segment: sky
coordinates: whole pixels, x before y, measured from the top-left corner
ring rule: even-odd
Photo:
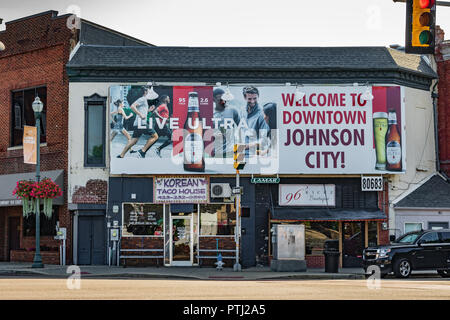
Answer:
[[[397,44],[404,45],[405,33],[405,3],[395,3],[391,0],[318,0],[314,1],[302,0],[227,0],[223,1],[211,0],[130,0],[124,1],[88,0],[22,0],[18,1],[0,0],[0,17],[5,22],[49,10],[55,10],[60,14],[75,13],[85,19],[145,41],[160,46],[386,46]],[[438,6],[437,11],[437,24],[447,32],[446,39],[450,39],[450,7]],[[6,29],[4,22],[0,30]]]

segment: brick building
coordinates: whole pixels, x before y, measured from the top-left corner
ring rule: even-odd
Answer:
[[[41,213],[41,253],[44,263],[59,263],[58,241],[54,239],[56,224],[67,229],[67,262],[71,263],[72,237],[72,218],[68,209],[67,200],[68,136],[68,109],[69,89],[67,73],[65,67],[70,58],[70,54],[77,50],[80,43],[89,44],[127,45],[144,46],[148,44],[85,20],[80,19],[75,28],[69,29],[68,25],[74,25],[74,17],[68,14],[59,16],[57,11],[48,11],[7,22],[5,31],[0,32],[0,40],[5,46],[5,50],[0,51],[0,108],[2,115],[0,122],[2,129],[0,139],[0,261],[33,261],[35,246],[35,217],[23,218],[21,202],[11,195],[17,181],[22,179],[35,180],[35,165],[24,164],[22,141],[24,125],[35,126],[34,114],[31,105],[37,95],[44,104],[41,126],[41,178],[48,177],[56,181],[63,189],[63,196],[54,200],[54,211],[51,219],[46,219]],[[97,203],[106,203],[106,187],[101,196],[94,198]],[[87,199],[83,194],[84,190],[79,190],[80,198]],[[95,190],[101,190],[94,182]]]
[[[438,91],[438,125],[439,149],[440,169],[448,176],[450,176],[450,40],[445,40],[445,35],[442,29],[438,28],[436,45],[437,44],[435,57],[437,64],[437,71],[439,76]]]

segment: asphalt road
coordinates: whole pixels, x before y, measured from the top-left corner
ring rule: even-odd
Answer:
[[[375,289],[376,282],[371,282],[372,289],[367,288],[367,280],[274,280],[252,281],[179,280],[125,279],[80,279],[80,289],[68,289],[66,279],[48,279],[22,278],[13,277],[0,279],[0,299],[7,300],[29,299],[34,300],[75,299],[102,300],[127,299],[138,300],[156,299],[165,300],[228,300],[278,300],[323,299],[327,300],[342,299],[374,300],[381,299],[406,299],[410,300],[421,299],[441,299],[450,300],[450,281],[445,279],[417,279],[401,280],[391,279],[381,280],[379,289]],[[73,288],[77,286],[77,281],[69,281]]]

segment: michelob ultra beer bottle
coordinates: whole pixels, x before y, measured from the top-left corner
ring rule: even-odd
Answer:
[[[188,111],[186,121],[184,125],[185,132],[184,137],[184,171],[191,171],[204,172],[205,170],[204,150],[203,133],[203,129],[202,122],[200,118],[199,101],[197,92],[189,92],[188,107]]]
[[[386,169],[390,171],[402,171],[402,163],[401,158],[402,154],[401,145],[401,137],[398,130],[397,125],[396,110],[389,110],[388,123],[388,131],[386,137]]]

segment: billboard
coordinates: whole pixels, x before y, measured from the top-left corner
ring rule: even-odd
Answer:
[[[400,173],[405,171],[405,146],[403,89],[398,86],[328,86],[300,87],[304,95],[300,98],[294,86],[260,86],[254,85],[225,87],[201,86],[118,86],[110,86],[109,98],[110,108],[110,169],[112,174],[228,174],[235,173],[233,166],[233,144],[246,143],[246,166],[240,173],[263,174],[326,174]],[[366,94],[372,95],[373,99],[363,100]]]

